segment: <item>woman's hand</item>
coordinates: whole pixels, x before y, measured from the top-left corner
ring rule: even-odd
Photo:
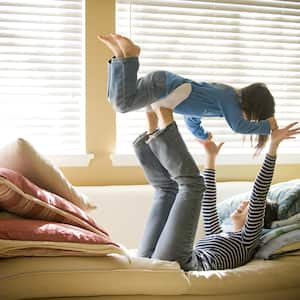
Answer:
[[[207,155],[210,156],[216,157],[218,154],[220,150],[224,143],[222,142],[217,145],[213,140],[198,140],[198,141],[203,147]]]
[[[288,139],[292,139],[296,138],[295,135],[300,134],[300,127],[294,127],[299,123],[297,122],[293,122],[286,126],[285,127],[273,130],[271,134],[271,139],[269,151],[269,154],[275,156],[279,145],[282,141]]]
[[[216,157],[224,143],[222,142],[218,144],[217,144],[212,140],[197,140],[203,147],[206,153],[206,159],[205,168],[210,169],[214,169],[216,168],[215,163]]]

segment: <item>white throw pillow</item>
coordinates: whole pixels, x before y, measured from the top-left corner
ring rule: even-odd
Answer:
[[[88,201],[87,197],[81,193],[69,182],[60,169],[55,166],[47,159],[38,152],[29,142],[19,137],[18,139],[0,148],[0,167],[2,167],[10,169],[20,173],[41,188],[58,195],[64,198],[78,206],[84,210],[94,209],[96,206]]]

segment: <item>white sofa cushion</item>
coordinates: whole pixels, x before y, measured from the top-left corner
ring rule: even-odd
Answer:
[[[274,261],[255,260],[244,266],[231,270],[191,272],[186,273],[181,271],[177,263],[154,260],[143,258],[134,258],[130,261],[125,256],[113,255],[105,257],[60,257],[42,258],[44,257],[5,259],[0,261],[1,274],[0,279],[0,299],[10,300],[55,297],[126,295],[130,298],[136,295],[170,295],[174,296],[187,295],[194,295],[201,299],[251,299],[258,294],[264,295],[261,299],[278,299],[273,297],[277,294],[285,296],[281,299],[298,299],[294,296],[300,293],[299,276],[300,261],[299,257],[287,257]]]

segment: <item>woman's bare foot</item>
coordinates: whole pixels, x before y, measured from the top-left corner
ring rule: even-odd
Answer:
[[[129,39],[128,38],[118,34],[112,34],[116,42],[117,42],[123,53],[124,57],[138,57],[140,53],[140,47],[133,43],[133,41]]]
[[[101,34],[97,35],[98,40],[102,42],[112,51],[114,56],[119,58],[124,57],[123,52],[118,43],[112,34],[106,35],[99,35]]]

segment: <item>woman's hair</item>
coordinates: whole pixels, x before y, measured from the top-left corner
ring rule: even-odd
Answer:
[[[264,228],[268,228],[267,229],[271,228],[272,222],[276,220],[278,220],[278,203],[274,201],[268,200],[267,199],[266,203],[264,221]]]
[[[241,89],[241,108],[245,113],[248,120],[252,121],[256,121],[265,120],[270,117],[274,116],[275,110],[275,104],[274,99],[271,93],[267,87],[264,83],[254,83]],[[268,139],[269,135],[258,135],[257,139],[257,143],[255,147],[257,155],[265,145]]]

